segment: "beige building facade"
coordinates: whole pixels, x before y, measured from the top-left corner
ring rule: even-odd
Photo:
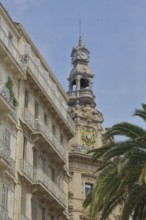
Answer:
[[[55,76],[35,46],[23,27],[19,23],[14,23],[5,9],[0,3],[0,220],[64,220],[69,218],[68,209],[68,183],[69,179],[68,160],[68,140],[74,136],[75,132],[74,123],[67,112],[67,105],[68,99],[66,94],[57,80]]]

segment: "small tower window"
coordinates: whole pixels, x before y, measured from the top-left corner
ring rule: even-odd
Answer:
[[[89,89],[89,81],[86,79],[81,79],[80,82],[80,88],[82,89],[86,89],[84,88]]]
[[[85,197],[89,194],[93,186],[93,184],[89,183],[85,183]]]

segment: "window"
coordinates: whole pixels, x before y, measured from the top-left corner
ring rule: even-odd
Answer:
[[[63,176],[59,175],[59,185],[60,189],[63,189]]]
[[[63,147],[64,144],[64,140],[63,135],[60,135],[60,142]]]
[[[46,208],[42,208],[42,220],[46,220]]]
[[[25,94],[24,101],[24,107],[27,108],[28,108],[29,98],[29,92],[26,88],[25,90]]]
[[[55,220],[55,216],[53,215],[51,215],[51,220]]]
[[[46,114],[44,114],[44,122],[47,127],[48,125],[48,115]]]
[[[26,161],[27,157],[27,145],[28,141],[26,137],[24,137],[23,142],[23,159],[25,159]]]
[[[21,195],[21,214],[25,216],[26,214],[26,191],[23,189],[22,188]]]
[[[4,32],[5,30],[5,24],[4,20],[0,17],[0,27],[1,27]]]
[[[32,220],[38,220],[38,212],[37,201],[33,198],[32,197],[31,204],[31,210],[32,216]]]
[[[56,136],[56,127],[53,123],[52,127],[52,131],[54,136]]]
[[[9,37],[8,39],[9,35],[9,28],[5,23],[5,35],[4,42],[7,47],[8,47],[8,41]]]
[[[10,149],[10,143],[11,135],[10,131],[6,128],[5,127],[4,138],[4,139],[6,147]]]
[[[42,166],[43,170],[44,171],[42,172],[47,173],[47,160],[45,159],[43,159],[42,164],[43,168]]]
[[[8,187],[4,185],[2,185],[2,196],[1,205],[3,209],[8,210],[8,206],[7,208],[8,204]]]
[[[35,118],[38,118],[39,114],[39,105],[37,101],[35,103]]]
[[[52,166],[51,168],[51,177],[54,182],[55,182],[55,170]]]
[[[85,183],[85,197],[89,194],[93,186],[93,184],[89,183]]]
[[[31,50],[31,46],[29,44],[25,43],[24,46],[24,54],[29,55]]]
[[[33,168],[37,168],[37,150],[33,150]]]

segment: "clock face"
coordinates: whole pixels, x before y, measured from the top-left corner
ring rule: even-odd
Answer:
[[[79,57],[82,59],[88,59],[88,54],[86,52],[80,51],[79,53]]]
[[[77,60],[87,60],[88,62],[89,57],[88,53],[84,51],[78,51],[74,52],[74,53],[72,57],[72,62],[75,62]]]

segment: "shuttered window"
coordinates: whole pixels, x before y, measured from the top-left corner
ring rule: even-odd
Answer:
[[[25,90],[25,94],[24,101],[24,107],[27,108],[28,108],[29,100],[29,92],[26,88]]]
[[[37,150],[33,150],[33,168],[37,168]]]
[[[11,135],[10,131],[6,128],[5,127],[4,138],[4,139],[6,147],[10,149],[10,143]]]
[[[8,187],[4,185],[2,185],[2,195],[1,199],[2,197],[1,204],[2,208],[6,210],[8,210],[8,206],[7,208],[8,204]]]
[[[25,216],[26,214],[26,191],[23,189],[22,188],[21,195],[21,214]]]
[[[24,137],[23,146],[23,159],[26,160],[27,160],[27,147],[28,141],[26,137]]]
[[[46,208],[42,208],[42,220],[46,220],[46,215],[47,211],[46,213]]]
[[[37,201],[33,198],[32,197],[31,204],[31,210],[32,216],[32,220],[38,220],[38,212]]]
[[[47,173],[47,160],[45,159],[42,160],[42,167],[43,165],[42,169],[43,167],[43,172],[46,173]]]

